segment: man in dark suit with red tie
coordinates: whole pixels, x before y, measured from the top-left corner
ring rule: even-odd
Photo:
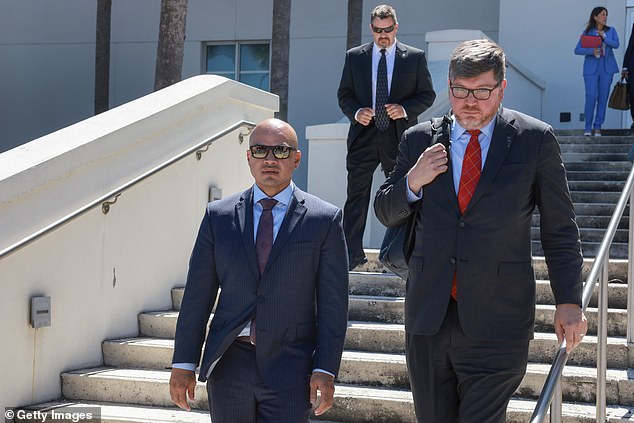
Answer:
[[[301,159],[296,133],[290,125],[277,119],[269,119],[257,125],[251,134],[247,160],[256,183],[248,190],[208,204],[190,260],[186,286],[177,323],[170,386],[171,399],[181,408],[189,409],[188,397],[194,399],[195,369],[200,362],[199,381],[206,381],[210,409],[214,423],[307,423],[312,403],[316,415],[321,415],[333,405],[334,379],[338,373],[347,325],[348,286],[347,253],[341,222],[342,214],[340,209],[296,188],[290,177]],[[217,299],[216,308],[207,333],[208,319]]]
[[[450,60],[448,85],[452,114],[441,119],[419,124],[404,133],[394,170],[376,195],[375,212],[385,226],[395,226],[416,212],[415,241],[409,264],[405,309],[406,355],[417,420],[426,423],[500,423],[506,421],[505,411],[511,396],[520,383],[526,370],[529,341],[533,337],[535,308],[535,282],[531,252],[531,221],[535,207],[540,211],[541,238],[556,306],[554,326],[559,342],[565,338],[568,352],[580,343],[587,330],[587,322],[581,310],[582,283],[581,278],[582,258],[578,231],[559,146],[551,127],[543,122],[501,106],[506,83],[504,51],[489,40],[474,40],[459,44]]]
[[[386,177],[393,168],[402,132],[417,123],[417,116],[433,104],[435,96],[424,52],[420,50],[397,41],[398,23],[395,10],[389,5],[380,5],[373,9],[370,18],[373,42],[353,48],[347,52],[338,93],[339,106],[351,122],[348,134],[346,165],[348,174],[347,187],[347,197],[344,208],[344,228],[349,254],[349,265],[351,269],[367,261],[362,244],[370,198],[373,173],[380,164]]]

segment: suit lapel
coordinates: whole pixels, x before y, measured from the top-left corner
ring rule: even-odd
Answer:
[[[395,96],[395,90],[399,85],[394,81],[398,81],[400,76],[400,71],[402,67],[403,63],[407,57],[408,53],[407,48],[403,45],[397,41],[395,52],[394,64],[391,82],[390,86],[388,102],[397,102],[393,99],[397,98],[401,98]]]
[[[504,111],[498,113],[495,126],[485,164],[482,171],[481,177],[476,188],[465,213],[481,198],[482,194],[488,190],[504,161],[507,155],[517,131],[517,129],[503,117]]]
[[[259,279],[259,273],[255,251],[253,220],[253,191],[251,187],[249,190],[245,191],[238,202],[235,207],[235,217],[237,221],[239,229],[241,233],[245,252],[250,267],[256,279]]]
[[[264,272],[268,270],[272,262],[277,258],[293,231],[301,220],[306,212],[305,202],[302,191],[296,188],[294,191],[284,219],[276,237]]]
[[[373,90],[372,83],[372,59],[373,43],[369,43],[364,46],[362,50],[362,58],[363,62],[360,69],[362,78],[362,81],[365,81],[363,85],[367,87],[368,90],[366,99],[364,99],[363,103],[367,102],[369,98],[369,103],[365,103],[371,105],[372,103],[372,94]]]

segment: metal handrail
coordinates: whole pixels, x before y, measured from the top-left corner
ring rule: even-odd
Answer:
[[[606,347],[607,343],[607,290],[609,255],[609,250],[625,208],[632,195],[632,190],[634,182],[634,167],[630,172],[624,188],[621,194],[584,286],[582,301],[582,308],[584,313],[590,301],[598,279],[601,284],[599,293],[598,314],[597,355],[597,390],[596,401],[597,407],[596,422],[604,422],[606,413],[606,394],[605,389],[607,361]],[[551,423],[561,422],[561,389],[559,389],[557,401],[552,399],[560,380],[561,374],[568,358],[565,346],[565,340],[560,345],[529,423],[543,423],[551,403],[557,403],[557,407],[551,407]],[[630,220],[630,244],[632,241],[632,220]],[[630,215],[633,207],[630,201]],[[632,259],[631,255],[628,261]]]
[[[142,181],[190,155],[196,153],[198,161],[202,154],[213,142],[226,135],[242,127],[247,127],[249,132],[238,134],[241,144],[244,138],[257,125],[254,123],[243,119],[235,123],[213,135],[209,138],[193,146],[122,185],[115,189],[48,225],[25,237],[6,248],[0,251],[0,260],[25,247],[45,235],[64,225],[87,212],[101,205],[103,213],[107,214],[111,205],[115,203],[120,195],[125,191]]]

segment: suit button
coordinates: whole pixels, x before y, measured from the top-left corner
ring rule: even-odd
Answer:
[[[261,295],[257,297],[257,301],[260,303],[262,303],[264,300],[264,296]]]
[[[464,221],[460,221],[459,226],[460,228],[464,228],[465,227],[465,223]]]
[[[450,260],[450,264],[455,264],[456,262],[456,260],[453,256]]]

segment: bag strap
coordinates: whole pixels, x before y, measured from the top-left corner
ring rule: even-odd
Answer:
[[[440,142],[444,144],[448,150],[449,144],[449,131],[448,129],[452,122],[451,118],[447,115],[444,116],[430,119],[431,125],[431,135],[432,139],[429,145],[433,145]],[[412,220],[408,222],[408,231],[405,237],[403,248],[405,259],[408,262],[414,248],[415,238],[416,216],[421,203],[419,201],[415,203],[413,211],[409,218]],[[444,129],[443,133],[447,136],[439,140],[439,132]]]

